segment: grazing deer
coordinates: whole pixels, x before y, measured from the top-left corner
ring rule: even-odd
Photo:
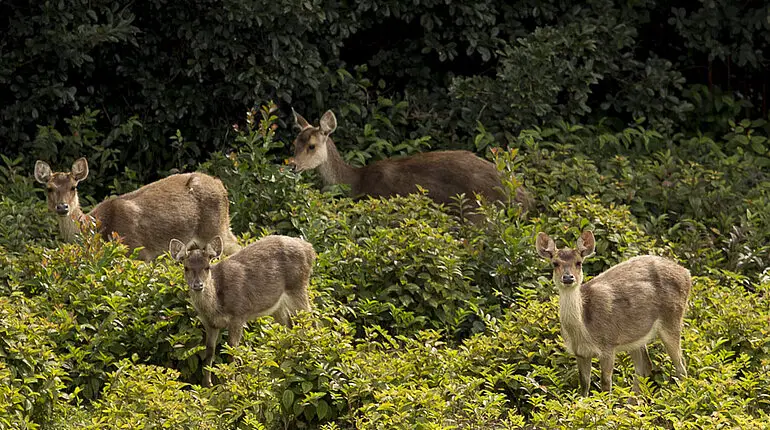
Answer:
[[[229,333],[228,344],[233,347],[239,345],[245,322],[260,316],[271,315],[280,324],[291,325],[291,316],[301,310],[310,310],[308,286],[316,254],[311,244],[303,240],[291,237],[274,235],[265,237],[242,249],[225,260],[212,266],[211,261],[222,253],[223,242],[219,236],[202,249],[190,249],[181,241],[172,238],[169,244],[169,251],[174,259],[184,264],[184,276],[190,290],[191,301],[206,330],[203,386],[212,386],[210,369],[221,329],[227,328]]]
[[[635,257],[614,266],[584,284],[581,263],[595,252],[595,240],[592,231],[584,231],[578,240],[576,248],[557,250],[554,242],[546,233],[540,232],[535,240],[538,254],[553,263],[553,279],[559,290],[561,333],[568,351],[577,356],[581,389],[584,396],[589,394],[592,356],[600,359],[602,390],[611,390],[614,361],[617,351],[630,351],[637,375],[650,376],[652,366],[646,346],[656,334],[661,338],[672,360],[678,377],[687,376],[680,344],[684,315],[691,286],[690,272],[671,260],[651,255]],[[638,391],[638,381],[634,381],[634,389]]]
[[[294,142],[294,156],[290,162],[296,171],[316,169],[325,185],[346,184],[350,186],[354,199],[362,196],[385,197],[410,194],[418,191],[417,185],[428,190],[428,196],[437,203],[450,204],[455,196],[464,193],[465,197],[473,199],[476,192],[490,201],[504,201],[500,174],[494,164],[467,151],[460,150],[427,152],[405,157],[386,159],[358,168],[350,166],[343,160],[330,136],[337,129],[337,121],[333,112],[329,109],[321,118],[319,127],[312,126],[300,115],[293,111],[296,124],[301,130]],[[520,186],[517,190],[516,200],[526,211],[530,203],[529,194]]]
[[[207,242],[219,235],[226,239],[225,253],[229,255],[240,249],[229,225],[229,204],[227,192],[220,180],[201,173],[176,174],[144,186],[132,192],[108,199],[98,204],[86,216],[80,207],[77,189],[78,184],[88,176],[88,166],[86,158],[80,158],[73,163],[70,172],[53,172],[48,164],[39,160],[35,164],[34,176],[38,182],[46,185],[48,208],[57,215],[60,235],[64,241],[72,241],[78,231],[78,223],[92,219],[98,221],[99,231],[104,238],[108,238],[115,232],[119,234],[130,249],[143,247],[138,256],[147,262],[166,252],[170,238],[179,238],[188,243],[194,241]]]

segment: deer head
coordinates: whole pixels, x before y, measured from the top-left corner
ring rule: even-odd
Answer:
[[[329,109],[322,117],[318,127],[313,126],[299,114],[292,110],[295,120],[295,124],[301,130],[294,142],[294,156],[291,163],[296,171],[311,170],[326,162],[328,154],[326,147],[329,137],[336,129],[337,125],[337,121],[333,112]]]
[[[47,204],[50,210],[60,216],[67,216],[80,209],[77,191],[77,185],[88,176],[88,164],[86,158],[79,158],[73,164],[70,172],[53,172],[48,164],[44,161],[38,160],[35,165],[34,175],[36,180],[41,183],[46,185]]]
[[[595,246],[595,239],[592,231],[584,231],[579,238],[575,249],[565,248],[561,250],[557,250],[553,239],[543,232],[539,233],[536,240],[536,246],[538,254],[552,263],[553,267],[553,279],[555,284],[561,288],[578,287],[582,284],[583,278],[582,264],[583,260],[594,254]]]
[[[191,291],[201,292],[205,286],[211,285],[211,261],[221,255],[224,247],[222,237],[216,236],[213,240],[202,249],[198,248],[190,248],[182,242],[176,239],[172,239],[169,244],[169,252],[176,261],[184,263],[184,277]]]

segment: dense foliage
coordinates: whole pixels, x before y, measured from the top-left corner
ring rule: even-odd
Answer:
[[[473,428],[766,428],[770,413],[770,126],[767,110],[770,10],[765,1],[672,2],[442,0],[332,2],[319,0],[194,2],[148,1],[28,2],[0,1],[0,274],[0,428],[404,429]],[[60,243],[40,185],[32,180],[32,166],[39,157],[60,171],[81,155],[89,158],[90,176],[78,186],[83,207],[177,171],[202,170],[222,179],[230,195],[233,230],[244,244],[270,233],[304,237],[319,253],[310,288],[314,308],[286,329],[266,317],[250,323],[238,348],[218,347],[214,388],[200,387],[203,330],[190,303],[181,267],[166,256],[147,264],[131,257],[122,244],[87,235],[71,244]],[[586,228],[595,231],[598,252],[584,267],[592,276],[629,257],[649,253],[677,259],[695,275],[682,341],[689,377],[673,382],[673,366],[659,341],[649,349],[657,370],[632,393],[633,367],[627,354],[618,355],[613,391],[579,398],[575,360],[563,347],[550,268],[534,252],[534,236],[542,230],[568,245]],[[341,123],[334,137],[345,159],[355,164],[433,149],[468,149],[495,162],[510,198],[522,184],[534,198],[533,209],[524,215],[517,205],[482,206],[487,221],[468,225],[424,196],[351,200],[344,186],[323,188],[313,172],[297,174],[286,165],[295,131],[289,125],[292,106],[311,120],[331,107]],[[473,195],[454,202],[461,209]]]
[[[123,245],[90,236],[68,245],[54,243],[54,224],[20,160],[4,159],[2,216],[8,232],[1,237],[0,366],[0,428],[134,428],[162,426],[208,428],[400,428],[635,427],[696,428],[712,424],[760,429],[769,417],[770,319],[768,266],[767,179],[754,154],[729,148],[734,133],[766,134],[760,122],[721,137],[667,136],[637,125],[616,133],[597,126],[560,125],[524,130],[515,139],[518,149],[491,151],[511,193],[521,181],[534,194],[538,210],[522,219],[518,207],[485,207],[486,223],[464,224],[422,195],[356,201],[316,189],[317,184],[288,170],[271,151],[286,144],[276,137],[274,107],[270,104],[248,113],[247,126],[237,132],[238,152],[214,156],[200,167],[224,179],[233,200],[233,227],[244,243],[271,232],[304,236],[320,254],[311,283],[314,312],[301,315],[291,330],[271,323],[269,317],[249,325],[243,346],[233,349],[222,346],[213,371],[218,382],[211,390],[199,387],[203,331],[188,300],[180,267],[167,256],[148,264],[131,258]],[[579,398],[574,358],[565,352],[559,331],[558,304],[548,271],[533,252],[533,234],[543,230],[569,243],[585,228],[593,229],[598,239],[597,255],[584,269],[593,275],[630,256],[651,253],[682,259],[696,277],[686,321],[683,345],[690,375],[678,384],[669,379],[674,369],[659,342],[650,349],[658,371],[642,383],[642,394],[632,394],[633,368],[627,355],[618,360],[613,393]],[[726,148],[726,158],[703,146]],[[482,131],[475,140],[492,139]],[[130,189],[131,176],[121,185]]]
[[[353,3],[317,0],[294,0],[268,3],[252,0],[213,2],[155,0],[139,4],[128,0],[79,2],[10,0],[0,3],[0,117],[0,152],[10,156],[21,154],[62,164],[85,150],[101,154],[89,164],[100,171],[106,186],[127,167],[144,180],[153,179],[173,168],[192,167],[209,153],[225,150],[232,142],[225,130],[257,101],[271,99],[279,103],[281,120],[288,122],[291,106],[312,118],[331,106],[345,122],[341,133],[350,148],[365,152],[381,137],[395,143],[431,135],[437,147],[467,147],[479,120],[496,135],[515,136],[518,131],[549,120],[592,121],[609,116],[620,120],[620,125],[641,117],[658,130],[696,129],[711,119],[704,116],[693,122],[692,113],[702,113],[703,92],[738,96],[737,104],[729,108],[751,117],[766,116],[768,61],[770,50],[770,12],[765,2],[720,0],[701,2],[530,1],[366,0]],[[88,134],[81,127],[92,120],[94,126]],[[717,98],[717,110],[728,108]],[[80,120],[63,120],[80,114]]]

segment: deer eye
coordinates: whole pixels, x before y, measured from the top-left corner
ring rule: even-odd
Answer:
[[[559,263],[554,261],[553,264],[552,262],[554,268],[558,268],[559,267]]]
[[[204,268],[205,271],[209,271],[210,270],[210,266],[208,266]]]
[[[71,191],[75,191],[76,189],[75,185],[74,187],[73,185],[71,188]]]
[[[308,146],[309,150],[314,150],[316,145],[315,144],[311,144]]]
[[[55,190],[51,187],[48,187],[47,190],[48,193],[53,193],[54,191]]]
[[[577,268],[580,268],[582,266],[582,262],[576,262],[575,264]]]

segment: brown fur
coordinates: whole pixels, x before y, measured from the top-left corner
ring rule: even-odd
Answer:
[[[245,322],[260,316],[272,315],[279,324],[290,325],[292,315],[301,310],[310,310],[308,286],[316,255],[311,244],[301,239],[278,235],[266,237],[244,248],[227,259],[211,267],[211,259],[220,255],[222,250],[222,239],[217,237],[203,249],[188,250],[184,243],[175,239],[170,241],[169,250],[174,258],[185,263],[185,279],[190,289],[191,300],[206,331],[206,352],[203,385],[211,386],[210,367],[212,363],[220,330],[227,327],[229,335],[228,342],[230,346],[238,346]]]
[[[86,220],[90,217],[98,221],[99,231],[104,238],[110,238],[113,232],[121,236],[125,244],[131,249],[143,247],[139,254],[140,258],[149,261],[165,252],[171,238],[178,238],[188,243],[195,241],[206,243],[221,234],[226,240],[225,254],[231,254],[240,248],[230,230],[229,219],[229,203],[226,190],[220,180],[202,173],[176,174],[144,186],[132,192],[108,199],[96,205],[89,214],[85,215],[80,207],[77,189],[77,184],[89,175],[86,158],[75,160],[71,172],[60,172],[52,173],[50,167],[40,160],[35,164],[35,178],[47,186],[47,202],[50,210],[58,215],[61,236],[66,241],[72,241],[77,230],[76,221]]]
[[[537,252],[554,265],[553,279],[560,291],[560,317],[562,333],[568,351],[577,355],[582,393],[587,396],[590,387],[591,357],[600,358],[602,390],[611,390],[614,361],[616,351],[629,351],[635,364],[636,374],[649,377],[652,367],[646,346],[657,333],[660,337],[673,361],[678,377],[687,376],[680,345],[683,320],[691,285],[690,272],[671,260],[651,255],[635,257],[612,267],[587,283],[583,283],[582,262],[593,254],[595,245],[593,233],[587,230],[581,236],[575,249],[556,250],[554,241],[544,233],[539,233],[536,243]]]
[[[329,135],[336,129],[336,119],[332,111],[327,111],[322,118],[319,127],[313,127],[301,116],[295,112],[296,125],[302,129],[294,142],[294,157],[292,163],[298,171],[316,169],[326,185],[337,184],[349,184],[354,198],[363,196],[386,197],[411,194],[418,191],[418,185],[428,191],[428,196],[438,203],[449,204],[454,202],[453,197],[463,193],[467,199],[475,199],[475,194],[481,194],[489,201],[504,201],[500,175],[494,164],[468,151],[438,151],[416,154],[411,156],[381,160],[357,169],[345,163]],[[518,188],[516,200],[526,210],[530,205],[530,198],[523,188]]]

